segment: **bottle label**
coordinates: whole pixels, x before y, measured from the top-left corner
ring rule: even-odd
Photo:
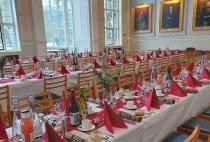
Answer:
[[[80,122],[80,116],[79,112],[75,113],[71,113],[70,116],[70,121],[71,125],[78,125]]]

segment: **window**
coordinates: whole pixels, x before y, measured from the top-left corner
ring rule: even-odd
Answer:
[[[15,1],[13,0],[0,0],[0,50],[9,51],[15,51],[19,50],[19,40],[17,24],[15,8]]]
[[[42,0],[43,10],[44,14],[45,32],[45,33],[47,44],[48,49],[68,49],[69,51],[77,49],[77,51],[82,51],[91,49],[90,48],[90,44],[84,46],[82,45],[82,41],[81,36],[85,36],[86,34],[86,39],[90,39],[90,35],[89,22],[89,0]],[[85,19],[87,23],[85,24],[87,25],[81,24],[78,19],[78,17],[81,21],[83,19],[79,16],[83,16],[84,15],[88,15]],[[87,28],[89,32],[84,32]],[[90,40],[88,40],[88,43],[90,43]],[[88,25],[88,27],[85,26]]]
[[[105,44],[106,46],[113,45],[120,45],[121,43],[121,0],[104,0],[105,19]]]

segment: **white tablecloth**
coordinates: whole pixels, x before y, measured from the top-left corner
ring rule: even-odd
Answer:
[[[109,133],[106,129],[107,128],[103,127],[99,128],[99,131],[107,133],[114,136],[114,138],[110,138],[110,142],[161,142],[167,135],[176,130],[178,126],[187,120],[199,114],[204,110],[210,105],[210,87],[209,85],[201,88],[200,88],[198,93],[196,94],[188,94],[188,96],[180,99],[176,104],[172,105],[162,105],[160,109],[151,109],[152,115],[148,118],[143,118],[142,122],[135,124],[137,125],[127,124],[128,128],[129,129],[122,129],[113,127],[114,131],[114,134]],[[95,107],[98,105],[92,104],[95,110],[96,111],[100,111],[100,109]],[[80,133],[82,137],[87,137],[87,134],[85,133],[80,132]],[[11,129],[7,129],[8,134],[11,136]],[[78,133],[76,131],[76,129],[74,133]],[[147,108],[143,108],[141,109],[145,109]]]
[[[123,129],[115,128],[114,126],[114,134],[111,134],[115,137],[110,140],[113,142],[161,142],[165,137],[171,133],[171,132],[176,131],[177,127],[179,126],[186,121],[193,117],[198,115],[199,114],[209,106],[210,106],[210,87],[209,85],[201,88],[200,88],[198,93],[196,94],[188,94],[188,96],[180,99],[176,104],[172,105],[165,105],[167,104],[162,105],[160,109],[151,109],[152,115],[148,118],[143,118],[142,122],[135,124],[137,125],[127,124],[129,129]],[[98,130],[100,131],[108,133],[108,132],[105,127],[102,127]],[[141,109],[145,109],[147,108],[143,108]]]

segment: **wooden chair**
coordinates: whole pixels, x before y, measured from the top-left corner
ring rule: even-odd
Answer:
[[[200,131],[200,126],[198,125],[196,125],[195,129],[193,131],[190,135],[182,134],[184,133],[176,132],[172,133],[172,134],[162,141],[163,142],[196,142],[198,138]]]
[[[143,74],[144,70],[149,69],[149,61],[140,61],[139,68],[139,72],[138,70],[139,73],[140,78]]]
[[[180,65],[181,66],[185,66],[186,67],[188,63],[186,54],[180,54],[178,57],[178,62]]]
[[[34,71],[34,64],[22,64],[23,70],[24,68],[25,73],[29,73]]]
[[[177,130],[180,132],[187,134],[191,134],[195,128],[197,126],[195,125],[200,125],[200,131],[199,138],[206,141],[210,142],[210,121],[208,120],[197,117],[193,118],[187,121],[179,127],[178,128]]]
[[[153,62],[153,66],[161,66],[161,59],[159,57],[158,59],[154,59]]]
[[[126,75],[135,74],[135,63],[128,63],[130,64],[125,64],[123,65],[123,69],[121,74]]]
[[[0,87],[0,102],[3,107],[2,110],[3,108],[3,117],[5,122],[9,124],[13,123],[12,122],[12,119],[10,105],[10,100],[9,91],[9,87],[7,86],[2,86],[4,87]],[[6,103],[6,107],[5,105]]]
[[[135,80],[135,64],[133,63],[129,63],[131,64],[127,64],[123,65],[123,69],[121,73],[118,78],[118,83],[120,88],[125,88],[126,86],[126,88],[130,86]]]
[[[84,72],[78,73],[77,84],[76,91],[77,89],[76,93],[78,94],[80,92],[78,92],[81,86],[82,87],[83,85],[84,89],[85,96],[91,96],[93,95],[92,91],[94,82],[93,83],[94,79],[94,72],[92,71],[86,71]]]
[[[53,105],[52,96],[51,98],[51,93],[47,92],[43,92],[43,93],[36,94],[35,96],[35,100],[34,104],[36,109],[38,112],[42,112],[46,114],[47,114],[52,107]]]
[[[177,63],[179,63],[179,59],[178,61],[179,55],[173,55],[172,57],[171,55],[170,64],[170,65],[173,71],[177,66]]]
[[[151,74],[152,70],[149,68],[145,68],[145,69],[141,71],[142,79],[145,81],[149,81],[151,78]]]
[[[2,105],[0,103],[0,119],[2,119],[3,124],[4,128],[7,124],[4,122],[6,122],[4,118],[4,112],[2,108]]]
[[[6,65],[6,67],[5,65],[3,69],[4,75],[12,75],[13,71],[12,73],[13,68],[12,65]]]
[[[53,104],[54,104],[63,100],[63,99],[67,93],[67,76],[65,75],[60,76],[47,78],[44,79],[44,90],[45,92],[49,92],[53,93],[51,94],[52,96],[52,100]],[[63,93],[61,94],[63,95],[55,94],[60,90],[62,90]]]
[[[166,57],[162,58],[161,64],[161,68],[163,71],[167,71],[168,68],[170,64],[169,59],[169,57]]]
[[[95,93],[94,91],[95,97],[95,98],[99,99],[100,97],[99,96],[103,94],[103,86],[100,84],[96,82],[98,81],[95,81],[94,83],[94,87]]]

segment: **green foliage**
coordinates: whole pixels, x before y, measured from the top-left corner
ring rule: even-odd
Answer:
[[[0,57],[0,69],[4,69],[3,68],[5,64],[5,57]]]
[[[112,86],[114,82],[114,78],[119,75],[120,71],[120,68],[116,68],[114,69],[108,69],[101,71],[96,71],[96,79],[98,83],[103,85],[104,88],[107,88]]]

